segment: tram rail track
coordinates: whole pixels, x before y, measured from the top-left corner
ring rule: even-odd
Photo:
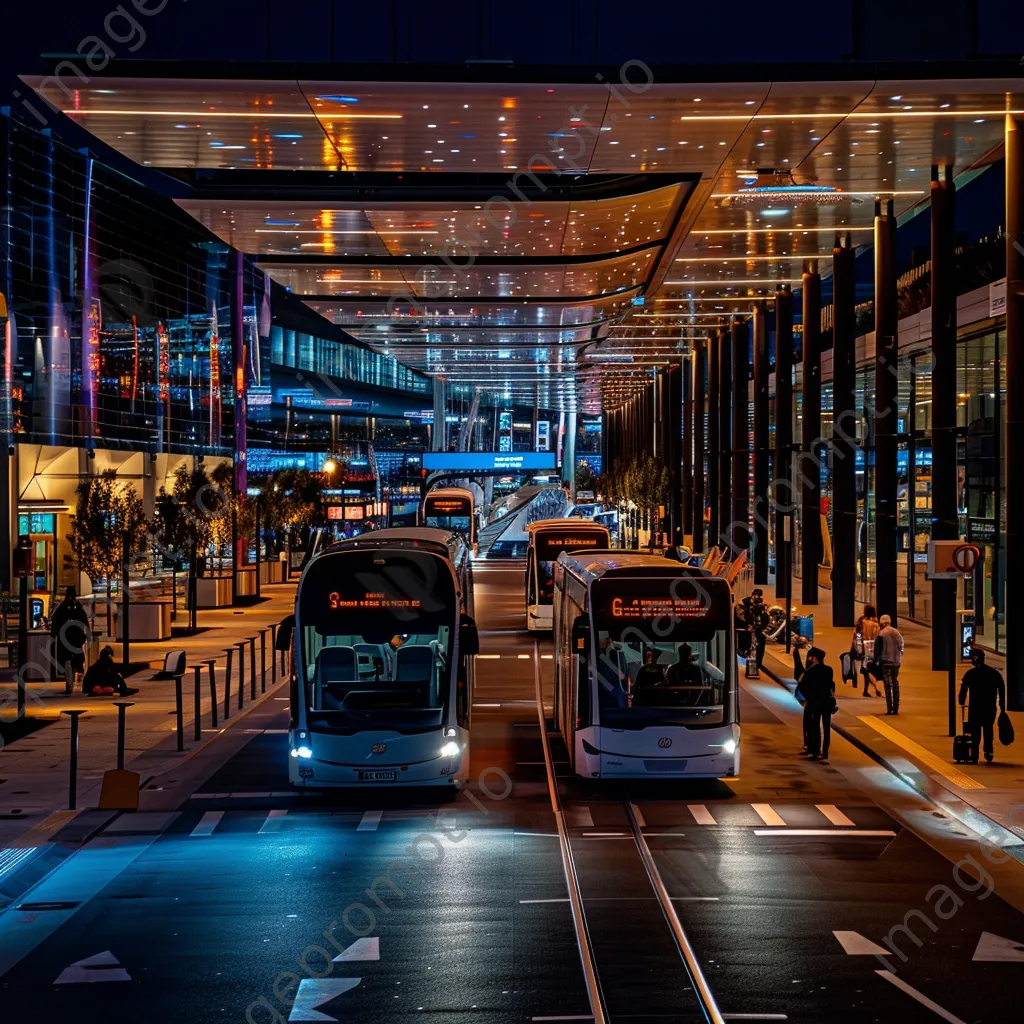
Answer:
[[[540,669],[539,644],[535,641],[533,651],[536,702],[549,794],[555,818],[562,862],[587,994],[594,1022],[606,1024],[616,1017],[609,1007],[609,981],[602,979],[598,964],[591,922],[588,917],[571,835],[565,821],[564,809],[555,771],[547,720],[544,708]],[[700,1012],[707,1024],[726,1024],[667,889],[642,830],[637,810],[627,792],[621,797],[629,825],[629,835],[635,845],[637,854],[687,976]]]

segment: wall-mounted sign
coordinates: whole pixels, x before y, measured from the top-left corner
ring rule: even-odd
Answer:
[[[429,471],[444,470],[448,471],[485,472],[501,471],[514,472],[521,470],[554,470],[556,466],[555,454],[551,452],[516,452],[481,452],[463,453],[441,452],[424,452],[422,467]]]

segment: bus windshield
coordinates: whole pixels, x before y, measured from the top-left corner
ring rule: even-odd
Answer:
[[[302,582],[297,618],[301,631],[301,658],[311,728],[318,731],[352,733],[369,729],[393,729],[400,732],[416,732],[441,727],[449,698],[454,635],[459,619],[459,604],[451,571],[442,557],[413,550],[355,550],[325,554],[311,564]]]
[[[727,585],[708,588],[703,580],[679,581],[663,577],[651,579],[612,579],[595,582],[593,603],[599,716],[601,726],[634,730],[655,725],[718,725],[730,720],[732,678],[728,633],[730,605]]]
[[[459,533],[465,536],[469,535],[471,527],[471,517],[467,515],[432,514],[429,510],[425,518],[424,526],[443,529]]]
[[[586,549],[598,550],[608,548],[609,536],[605,530],[579,528],[575,530],[571,528],[554,530],[550,529],[537,530],[534,541],[537,569],[537,584],[536,603],[549,606],[553,601],[554,575],[554,565],[562,551],[578,551]]]

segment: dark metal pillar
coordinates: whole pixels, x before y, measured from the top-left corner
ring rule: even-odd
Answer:
[[[820,277],[816,268],[802,274],[802,436],[799,478],[801,505],[801,527],[800,540],[802,599],[804,604],[814,605],[818,604],[818,572],[822,551],[820,524],[820,473],[818,446],[821,433]]]
[[[1005,407],[1006,436],[1005,565],[1004,580],[993,580],[994,589],[1005,584],[1003,604],[1006,641],[1006,678],[1008,707],[1013,710],[1024,710],[1024,634],[1017,630],[1024,608],[1024,536],[1021,524],[1024,517],[1024,473],[1021,469],[1024,458],[1024,408],[1020,385],[1024,364],[1024,262],[1018,246],[1024,244],[1024,129],[1016,117],[1007,114],[1005,134],[1006,178],[1006,263],[1007,291],[1005,361],[1007,385]]]
[[[855,599],[857,540],[857,514],[855,460],[857,421],[855,405],[856,344],[855,315],[855,252],[848,234],[845,247],[836,236],[833,254],[833,428],[832,461],[833,496],[832,505],[833,538],[832,621],[834,626],[852,626],[855,621]]]
[[[712,534],[711,540],[726,551],[732,512],[731,492],[732,412],[732,383],[733,379],[732,356],[732,342],[730,330],[724,328],[720,333],[720,341],[718,350],[719,418],[718,458],[719,464],[718,482],[719,490],[717,494],[719,527],[718,532]]]
[[[894,624],[897,620],[897,507],[898,319],[896,253],[896,222],[893,199],[886,202],[884,215],[880,202],[876,202],[874,228],[875,284],[875,475],[874,483],[876,604],[879,615],[889,614]]]
[[[753,330],[753,497],[754,583],[760,585],[768,585],[769,475],[769,369],[766,302],[758,301],[754,307]]]
[[[679,369],[679,385],[682,414],[682,430],[680,455],[681,467],[681,483],[680,526],[678,543],[682,543],[685,536],[692,533],[694,494],[694,474],[693,442],[694,436],[693,409],[694,404],[692,363],[696,358],[695,350],[690,360],[684,359]]]
[[[731,324],[732,356],[732,458],[730,527],[728,537],[733,558],[750,549],[750,451],[749,422],[749,321],[736,318]]]
[[[719,383],[720,361],[719,354],[723,341],[723,331],[716,329],[709,335],[707,358],[707,391],[708,401],[707,424],[707,486],[709,514],[707,541],[709,548],[717,543],[719,535],[720,449],[721,445],[720,432],[721,420],[720,416],[721,390]]]
[[[687,473],[683,464],[683,434],[685,422],[683,403],[684,377],[684,365],[669,366],[664,375],[665,421],[667,425],[665,452],[669,470],[669,503],[667,511],[669,522],[669,542],[676,545],[681,544],[684,532],[685,510],[689,485]]]
[[[693,450],[692,459],[693,481],[690,528],[693,539],[693,550],[699,552],[704,550],[705,472],[705,457],[706,451],[705,422],[708,368],[708,341],[700,338],[696,343],[693,368],[692,391],[692,422]]]
[[[776,361],[774,413],[775,431],[773,502],[775,507],[774,544],[776,571],[776,592],[778,597],[785,598],[790,587],[791,575],[787,562],[791,545],[784,540],[786,516],[792,514],[796,505],[792,469],[793,425],[793,295],[788,285],[778,288],[775,301],[776,321]]]
[[[932,429],[932,540],[956,540],[959,536],[956,420],[957,308],[955,234],[955,190],[952,167],[947,165],[942,175],[938,166],[932,166],[931,197],[931,275]],[[952,655],[947,631],[956,630],[957,580],[932,580],[932,605],[931,658],[933,670],[948,670]]]
[[[230,323],[233,355],[231,388],[234,394],[233,412],[234,422],[234,490],[236,495],[245,495],[247,488],[247,433],[246,429],[247,403],[247,349],[245,337],[244,306],[244,258],[242,252],[231,250],[230,305]]]

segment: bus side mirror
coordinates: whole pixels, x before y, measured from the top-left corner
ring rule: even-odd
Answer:
[[[469,615],[462,615],[460,620],[459,635],[459,650],[462,655],[475,656],[479,654],[480,648],[479,633],[475,622]]]
[[[287,653],[290,650],[295,623],[295,618],[293,614],[289,614],[283,619],[280,624],[276,639],[275,646],[275,651]]]
[[[573,653],[583,656],[589,654],[590,638],[590,624],[588,615],[581,615],[576,617],[573,623],[571,636]]]

